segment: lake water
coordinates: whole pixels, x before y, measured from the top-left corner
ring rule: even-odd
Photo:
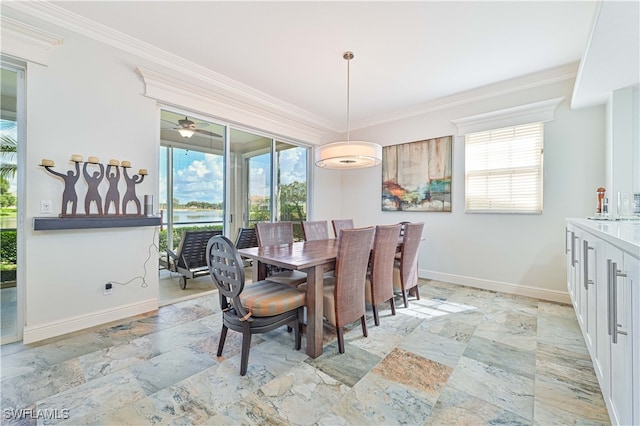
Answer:
[[[174,216],[174,226],[187,226],[196,223],[217,223],[222,224],[223,218],[223,212],[220,210],[174,210],[173,214]],[[167,222],[167,212],[163,211],[163,222]]]

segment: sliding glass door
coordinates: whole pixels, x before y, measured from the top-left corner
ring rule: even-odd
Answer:
[[[304,238],[300,222],[306,220],[307,216],[307,169],[308,149],[283,142],[276,141],[275,146],[275,166],[276,184],[274,188],[276,193],[274,207],[276,221],[292,221],[294,224],[294,239],[301,240]]]
[[[267,135],[241,128],[162,109],[161,114],[160,193],[159,204],[163,223],[160,238],[160,250],[177,247],[183,230],[197,228],[222,229],[225,235],[234,241],[240,228],[254,226],[259,221],[301,221],[307,218],[308,147],[277,140]],[[296,238],[302,238],[300,226],[296,224]]]
[[[162,228],[160,234],[160,252],[177,247],[185,230],[211,229],[222,230],[224,222],[224,141],[225,127],[219,124],[163,110],[161,114],[160,186],[159,207],[162,220]]]
[[[23,192],[24,170],[19,165],[23,164],[24,148],[24,121],[25,69],[3,62],[0,68],[0,77],[2,98],[0,116],[0,137],[1,143],[0,160],[0,270],[1,334],[0,343],[4,344],[21,340],[23,327],[23,284],[19,270],[22,266],[23,201],[19,195]]]

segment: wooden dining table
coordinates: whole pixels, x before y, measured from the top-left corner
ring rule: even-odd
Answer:
[[[241,256],[253,259],[253,280],[261,280],[266,278],[266,265],[273,265],[287,269],[301,271],[307,273],[307,289],[306,298],[307,314],[306,337],[306,354],[315,359],[322,354],[323,348],[323,277],[325,272],[334,270],[338,246],[338,239],[306,241],[288,244],[238,249]]]

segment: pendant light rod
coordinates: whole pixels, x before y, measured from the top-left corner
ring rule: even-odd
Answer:
[[[347,110],[347,125],[346,140],[326,144],[318,146],[315,152],[316,161],[315,165],[322,168],[335,169],[357,169],[371,167],[381,164],[382,148],[379,144],[365,141],[350,141],[350,60],[354,58],[354,54],[350,51],[343,52],[343,57],[347,62],[347,100],[346,104]]]
[[[347,60],[347,104],[346,102],[347,108],[347,139],[346,137],[347,142],[350,141],[350,60],[354,58],[354,54],[350,51],[346,51],[343,55],[343,59]]]

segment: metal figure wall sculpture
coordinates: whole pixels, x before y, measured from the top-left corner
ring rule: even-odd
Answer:
[[[83,165],[83,175],[87,183],[87,191],[84,202],[85,214],[81,215],[77,214],[78,197],[75,186],[80,176],[80,163],[84,161],[81,155],[72,155],[71,160],[75,166],[75,170],[68,170],[66,174],[52,170],[55,165],[53,160],[43,159],[40,166],[53,175],[63,179],[65,186],[62,197],[62,209],[60,217],[112,216],[136,215],[141,216],[141,204],[136,194],[135,186],[143,181],[147,173],[147,169],[140,169],[138,173],[130,177],[127,171],[131,166],[129,161],[110,160],[106,168],[106,175],[104,165],[100,163],[98,157],[88,157],[88,161]],[[120,180],[120,166],[123,170],[124,180],[126,184],[126,191],[121,201],[118,187]],[[108,182],[108,188],[103,206],[100,190],[100,185],[104,179]],[[129,202],[135,202],[137,209],[135,214],[127,214],[126,207]],[[90,208],[94,201],[97,207],[97,213],[91,213]],[[89,168],[96,165],[99,170],[91,173]],[[112,203],[115,208],[115,213],[110,214],[109,209]],[[72,213],[66,213],[70,203]]]

